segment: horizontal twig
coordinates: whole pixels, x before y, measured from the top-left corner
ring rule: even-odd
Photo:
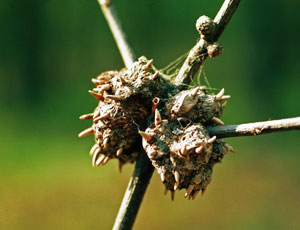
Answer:
[[[274,132],[278,132],[292,130],[300,129],[300,117],[295,117],[297,118],[291,118],[285,119],[275,120],[260,122],[251,123],[236,125],[217,126],[213,127],[207,127],[208,131],[211,136],[216,136],[219,138],[223,138],[243,136],[253,136],[270,133]]]

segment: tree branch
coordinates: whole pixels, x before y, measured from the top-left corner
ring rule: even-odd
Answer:
[[[235,12],[240,2],[240,0],[226,0],[223,4],[217,15],[215,16],[214,21],[216,24],[216,28],[214,36],[214,41],[217,41],[227,25],[231,18]]]
[[[300,129],[300,117],[295,117],[297,118],[291,118],[285,119],[275,120],[260,122],[251,123],[236,125],[217,126],[213,127],[207,127],[208,131],[211,136],[216,136],[219,138],[223,138],[243,136],[253,136],[270,133],[284,131]]]
[[[132,229],[135,220],[140,206],[142,201],[148,185],[153,173],[154,168],[141,146],[133,174],[130,180],[121,205],[112,230],[125,230]],[[98,0],[104,15],[110,27],[112,33],[117,44],[122,57],[125,64],[128,69],[135,60],[135,55],[128,42],[124,31],[122,30],[120,22],[114,9],[110,1],[108,0]]]
[[[207,56],[206,42],[201,38],[191,50],[190,50],[189,54],[180,70],[174,82],[174,83],[178,85],[183,84],[188,85],[191,81],[193,77],[199,69],[204,62]],[[214,34],[210,42],[212,43],[217,41],[227,25],[233,15],[239,4],[241,0],[225,0],[221,8],[213,21],[216,23],[215,30]]]
[[[132,65],[136,58],[132,49],[122,28],[120,21],[114,8],[110,1],[111,0],[98,0],[98,2],[110,28],[116,43],[118,47],[124,63],[127,68],[128,68]]]
[[[145,152],[141,150],[138,157],[133,174],[127,188],[120,208],[113,227],[114,230],[126,229],[131,229],[132,228],[144,195],[154,170]],[[245,124],[211,127],[207,127],[211,136],[215,135],[219,138],[241,136],[258,135],[266,133],[296,129],[300,129],[300,117],[294,118]],[[129,45],[124,32],[122,29],[115,11],[109,0],[98,0],[102,10],[109,25],[115,40],[117,44],[126,67],[129,68],[135,60],[135,56],[130,46]],[[179,73],[175,81],[178,84],[188,84],[193,76],[198,70],[204,61],[207,55],[202,38],[190,52],[190,53]],[[222,7],[215,18],[216,28],[212,41],[217,41],[236,9],[240,1],[241,0],[225,0]]]
[[[138,211],[149,183],[154,170],[154,168],[150,162],[148,158],[146,153],[142,150],[141,150],[138,157],[133,174],[130,180],[121,205],[112,230],[121,230],[119,229],[125,230],[132,229]]]

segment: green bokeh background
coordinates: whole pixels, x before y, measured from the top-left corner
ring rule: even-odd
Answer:
[[[92,111],[97,102],[86,91],[93,87],[90,79],[103,71],[123,67],[122,61],[96,0],[92,1],[51,0],[45,1],[32,0],[28,1],[4,0],[0,2],[0,128],[0,229],[111,229],[134,165],[125,165],[122,175],[118,173],[116,160],[110,161],[107,166],[93,169],[88,153],[94,138],[77,139],[77,133],[89,126],[90,121],[79,121],[78,116]],[[194,202],[183,199],[184,191],[176,192],[175,203],[162,194],[164,189],[157,174],[154,174],[137,218],[134,229],[300,229],[300,207],[299,132],[293,131],[254,137],[243,137],[228,139],[228,143],[235,147],[236,153],[227,155],[222,163],[215,167],[213,180],[203,197],[199,196]],[[300,32],[299,0],[280,0],[268,1],[252,0],[241,2],[239,8],[220,39],[224,49],[223,55],[216,59],[208,59],[205,64],[205,70],[211,85],[215,88],[223,88],[232,96],[223,117],[226,124],[242,123],[300,116],[299,74]],[[195,43],[198,37],[194,25],[197,18],[203,14],[214,17],[223,1],[195,0],[184,1],[174,0],[114,0],[115,5],[131,43],[137,55],[153,58],[156,67],[161,68],[189,50]]]

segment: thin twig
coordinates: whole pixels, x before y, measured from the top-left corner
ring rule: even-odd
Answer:
[[[143,149],[141,148],[135,167],[133,174],[130,180],[121,205],[112,230],[125,230],[132,229],[135,220],[140,206],[142,201],[148,185],[153,173],[154,169],[151,163]],[[125,64],[128,69],[135,60],[135,55],[128,42],[125,33],[122,29],[116,13],[110,1],[108,0],[98,0],[104,15],[110,27],[111,31],[118,46],[122,57]]]
[[[116,43],[118,47],[124,63],[127,68],[128,68],[132,65],[136,58],[132,49],[122,28],[120,21],[114,8],[110,1],[111,0],[98,0],[98,2],[100,6],[110,28]]]
[[[190,52],[178,74],[174,82],[174,83],[178,85],[183,84],[187,86],[191,81],[193,77],[199,69],[204,62],[207,56],[207,52],[205,42],[202,38],[196,44],[190,51]],[[225,0],[221,8],[215,18],[214,21],[216,24],[215,32],[211,41],[209,42],[216,42],[224,30],[238,6],[241,0]]]
[[[120,208],[113,227],[113,230],[121,230],[119,229],[125,230],[132,229],[137,214],[144,195],[154,170],[154,167],[150,163],[149,159],[144,151],[141,151],[137,160],[134,171],[129,183],[126,191]]]
[[[275,120],[260,122],[251,123],[236,125],[217,126],[213,127],[207,127],[208,131],[211,136],[216,136],[219,138],[223,138],[243,136],[253,136],[270,133],[274,132],[278,132],[292,130],[300,129],[300,117],[295,117],[297,118],[289,118],[285,119]]]
[[[216,28],[213,40],[216,41],[217,41],[227,25],[237,8],[240,2],[240,0],[226,0],[223,4],[217,15],[215,16],[214,21],[216,24]]]

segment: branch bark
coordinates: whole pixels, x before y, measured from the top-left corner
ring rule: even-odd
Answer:
[[[114,8],[110,1],[111,0],[98,0],[98,2],[100,6],[108,24],[118,47],[124,63],[127,68],[128,68],[132,65],[136,58],[132,49],[122,28],[120,21]]]
[[[231,18],[235,12],[240,2],[240,0],[225,0],[221,8],[217,14],[214,19],[214,21],[216,24],[216,28],[214,36],[214,41],[217,41],[221,35]]]
[[[154,168],[151,164],[148,158],[146,153],[142,150],[139,154],[135,167],[133,174],[130,180],[117,216],[112,230],[117,230],[121,229],[123,230],[132,229],[133,225],[139,209],[141,203],[154,170]]]
[[[196,44],[190,51],[189,54],[180,70],[174,82],[174,83],[178,85],[183,84],[188,86],[194,76],[204,62],[207,56],[207,52],[205,42],[202,38]],[[234,13],[238,6],[241,0],[225,0],[221,8],[213,21],[216,25],[214,34],[210,42],[212,43],[217,41],[221,35]]]
[[[285,119],[275,120],[260,122],[251,123],[236,125],[217,126],[213,127],[207,127],[208,131],[211,136],[217,136],[217,138],[223,138],[243,136],[253,136],[270,133],[283,131],[294,130],[300,129],[300,117],[294,117],[296,118],[291,118]]]
[[[117,216],[112,230],[125,230],[132,229],[135,220],[140,206],[141,204],[148,185],[152,176],[154,168],[141,146],[133,174],[130,180]],[[135,60],[135,55],[127,40],[125,33],[122,29],[120,22],[114,8],[109,0],[98,0],[104,15],[110,27],[112,33],[117,44],[125,65],[128,69]]]

